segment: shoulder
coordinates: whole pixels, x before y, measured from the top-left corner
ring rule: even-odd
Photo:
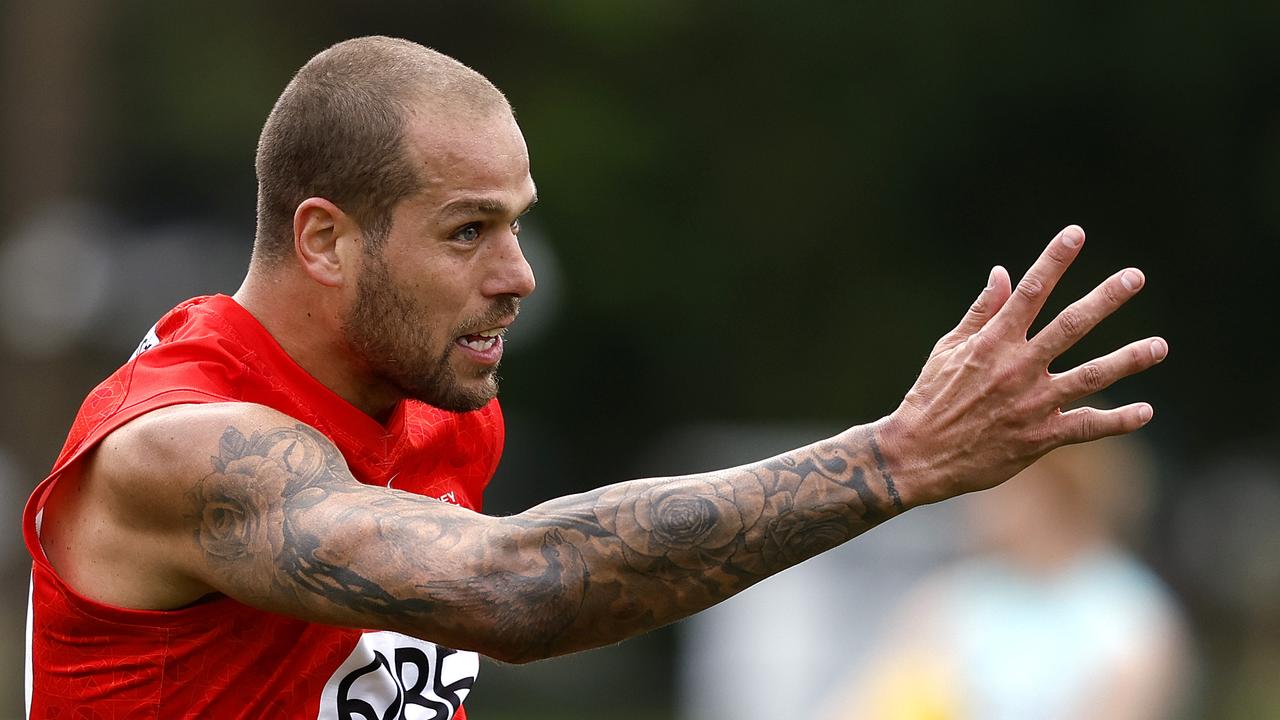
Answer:
[[[235,438],[271,437],[279,441],[304,437],[307,443],[318,445],[330,444],[322,435],[294,418],[265,406],[241,402],[174,405],[149,412],[123,425],[105,437],[87,463],[84,474],[132,508],[143,508],[152,501],[188,487],[219,468],[219,456],[226,456],[227,444],[238,450]]]
[[[40,543],[57,571],[74,589],[98,601],[126,607],[159,609],[187,604],[210,591],[197,572],[200,556],[190,540],[193,528],[210,505],[208,494],[270,493],[272,483],[282,486],[294,476],[280,467],[345,467],[340,454],[322,434],[283,413],[258,405],[237,402],[170,406],[147,413],[113,430],[56,484],[45,506]]]
[[[350,477],[345,460],[331,441],[316,429],[277,410],[251,403],[229,402],[172,406],[148,413],[113,431],[88,458],[82,474],[82,489],[96,499],[116,522],[165,529],[189,529],[192,504],[210,483],[241,482],[261,490],[271,490],[273,485],[285,486],[292,477],[310,476],[325,470],[328,475]]]

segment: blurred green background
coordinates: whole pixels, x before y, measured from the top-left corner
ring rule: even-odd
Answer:
[[[1280,548],[1274,321],[1280,202],[1280,2],[756,2],[567,2],[204,3],[8,0],[0,5],[0,385],[7,410],[0,418],[0,469],[11,504],[0,666],[0,718],[20,713],[21,620],[29,562],[19,540],[18,508],[51,463],[83,394],[123,361],[154,318],[187,295],[234,291],[247,261],[254,219],[253,151],[259,129],[278,92],[305,59],[335,41],[362,34],[401,35],[448,53],[484,73],[506,92],[526,133],[541,201],[530,222],[530,258],[541,279],[526,333],[517,326],[504,367],[503,402],[511,421],[509,453],[487,499],[492,512],[515,512],[545,498],[639,475],[687,470],[654,451],[681,428],[710,423],[838,427],[877,418],[895,407],[936,338],[952,326],[998,261],[1019,274],[1060,226],[1079,222],[1090,241],[1050,305],[1055,310],[1125,264],[1146,270],[1147,290],[1062,360],[1081,361],[1141,335],[1161,333],[1173,348],[1165,365],[1113,388],[1109,401],[1151,400],[1157,419],[1144,433],[1158,451],[1163,485],[1141,553],[1174,588],[1190,616],[1201,658],[1197,713],[1216,718],[1280,717]],[[486,667],[468,708],[478,718],[674,718],[676,633],[669,630],[613,648],[523,668]]]

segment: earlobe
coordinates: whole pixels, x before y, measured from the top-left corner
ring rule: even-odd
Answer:
[[[293,229],[295,253],[304,271],[313,279],[325,286],[336,287],[343,284],[345,267],[340,249],[340,240],[351,224],[351,219],[338,207],[324,198],[312,197],[301,202],[295,211]]]

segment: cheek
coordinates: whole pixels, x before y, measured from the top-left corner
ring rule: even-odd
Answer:
[[[424,285],[415,292],[415,305],[422,315],[422,319],[432,327],[434,332],[451,332],[463,326],[477,314],[476,309],[468,305],[469,299],[473,293],[469,293],[465,287],[458,286],[456,278],[439,278],[439,282]]]
[[[470,263],[442,252],[428,256],[388,258],[386,281],[401,315],[416,326],[416,332],[440,343],[451,343],[471,319],[483,310],[467,307],[472,297],[478,297],[478,291],[471,283],[474,273]]]

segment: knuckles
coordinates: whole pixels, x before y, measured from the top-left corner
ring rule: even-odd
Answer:
[[[1070,440],[1088,440],[1098,437],[1099,415],[1097,409],[1085,407],[1077,410],[1074,416],[1075,420],[1076,436]]]
[[[1044,256],[1057,265],[1066,265],[1070,263],[1074,255],[1074,253],[1065,249],[1064,247],[1055,242],[1050,245],[1045,251]]]
[[[1083,334],[1084,322],[1078,309],[1069,307],[1059,315],[1057,320],[1060,331],[1066,338],[1078,338]]]
[[[1152,365],[1155,361],[1149,349],[1140,344],[1137,344],[1130,347],[1128,353],[1130,361],[1131,367],[1135,369],[1140,369]]]
[[[1108,304],[1115,306],[1122,304],[1126,298],[1121,290],[1120,281],[1117,279],[1112,279],[1102,285],[1102,292]]]
[[[983,355],[995,351],[998,344],[996,339],[989,329],[983,328],[966,339],[964,345],[972,354]]]
[[[1018,284],[1015,290],[1017,293],[1028,299],[1034,299],[1039,297],[1043,291],[1044,285],[1041,280],[1031,275],[1026,275]]]
[[[1091,362],[1080,367],[1079,374],[1082,387],[1088,392],[1095,392],[1100,390],[1107,386],[1104,370],[1097,363]]]

